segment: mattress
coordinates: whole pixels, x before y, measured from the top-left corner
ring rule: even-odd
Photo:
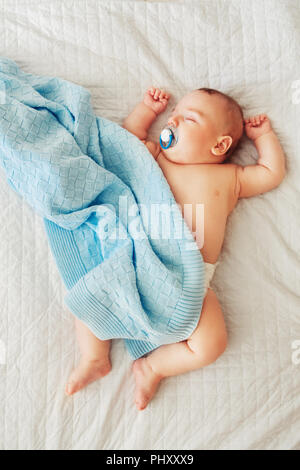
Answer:
[[[42,219],[10,189],[1,170],[0,177],[1,212],[0,217],[0,448],[37,450],[116,449],[188,450],[197,449],[300,449],[300,199],[299,185],[300,171],[299,142],[300,112],[300,8],[298,0],[206,0],[169,2],[72,0],[5,0],[0,3],[0,55],[13,59],[27,72],[61,77],[90,89],[95,113],[121,124],[124,118],[142,98],[149,85],[165,88],[173,95],[170,107],[186,92],[204,86],[219,89],[237,98],[247,115],[264,112],[268,114],[285,150],[287,162],[287,176],[281,185],[268,193],[248,199],[241,199],[229,217],[221,256],[212,284],[223,310],[229,338],[227,350],[216,362],[202,369],[164,380],[150,405],[143,411],[137,411],[134,404],[134,382],[131,369],[132,362],[122,340],[114,340],[112,348],[112,373],[70,398],[63,394],[68,375],[79,360],[79,352],[75,337],[74,318],[64,303],[65,290],[47,242]],[[232,158],[233,163],[252,164],[258,157],[252,143],[244,137],[240,148]],[[165,118],[162,114],[150,130],[149,138],[157,140]]]

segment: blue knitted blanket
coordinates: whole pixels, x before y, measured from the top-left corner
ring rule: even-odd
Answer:
[[[202,306],[204,290],[204,265],[202,256],[184,219],[161,169],[148,150],[138,138],[114,122],[94,115],[90,100],[90,93],[82,87],[59,78],[33,75],[22,71],[12,59],[0,58],[0,161],[12,189],[21,195],[36,212],[43,217],[47,236],[61,276],[67,289],[65,302],[73,314],[83,321],[99,339],[124,338],[127,349],[133,358],[138,358],[163,344],[174,343],[188,338],[198,323]]]

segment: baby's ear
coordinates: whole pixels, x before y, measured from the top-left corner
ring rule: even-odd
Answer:
[[[220,156],[225,155],[230,148],[232,144],[233,140],[231,136],[222,136],[220,137],[219,137],[215,146],[213,148],[212,146],[211,152],[216,156]]]

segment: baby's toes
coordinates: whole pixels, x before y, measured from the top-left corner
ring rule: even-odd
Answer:
[[[68,380],[68,382],[65,388],[65,393],[70,396],[83,388],[89,384],[106,375],[110,372],[111,368],[110,362],[108,358],[103,358],[99,360],[89,360],[82,357],[79,364],[72,372]]]

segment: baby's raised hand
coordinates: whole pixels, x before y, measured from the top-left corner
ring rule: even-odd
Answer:
[[[147,91],[144,96],[144,103],[154,111],[157,115],[161,113],[166,109],[170,95],[171,94],[168,94],[163,90],[158,89],[160,88],[150,87]]]
[[[272,130],[272,127],[269,119],[266,114],[261,114],[256,116],[245,119],[245,130],[246,134],[250,139],[255,141],[256,139]]]

